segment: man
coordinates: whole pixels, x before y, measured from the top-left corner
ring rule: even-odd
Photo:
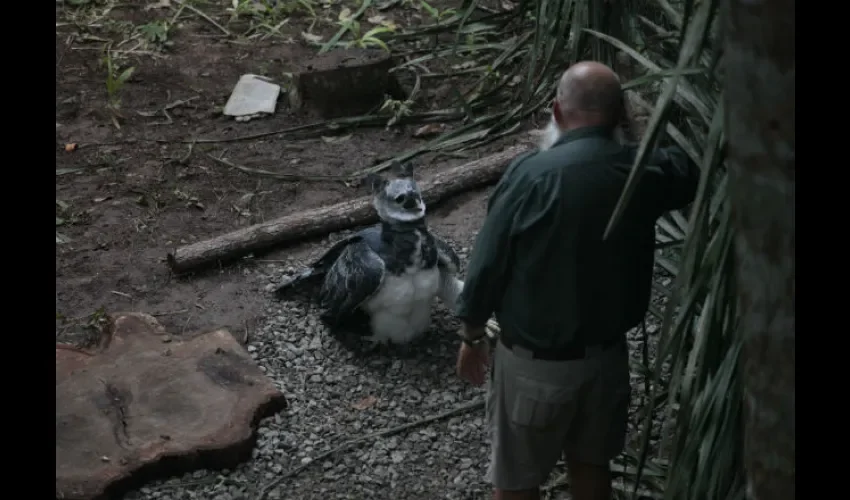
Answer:
[[[642,322],[648,306],[653,269],[655,222],[666,211],[683,208],[694,199],[700,171],[678,148],[661,149],[655,152],[622,218],[608,240],[603,240],[604,231],[624,187],[637,151],[634,146],[621,146],[612,135],[624,112],[622,91],[618,77],[607,65],[584,61],[569,68],[561,78],[554,103],[552,122],[539,151],[522,155],[511,163],[488,203],[488,213],[473,250],[457,312],[463,323],[458,375],[477,385],[483,384],[489,363],[489,346],[484,341],[486,321],[495,313],[502,330],[489,373],[487,419],[492,439],[489,475],[497,500],[539,499],[539,489],[563,452],[569,472],[573,500],[608,500],[611,496],[610,460],[623,451],[630,394],[626,332]]]

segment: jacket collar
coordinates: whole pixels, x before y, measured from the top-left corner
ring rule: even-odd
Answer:
[[[552,147],[559,146],[583,138],[596,137],[609,138],[613,137],[613,131],[610,127],[604,126],[590,126],[573,129],[562,134]]]

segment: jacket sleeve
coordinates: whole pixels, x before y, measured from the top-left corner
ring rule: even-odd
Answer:
[[[657,150],[655,162],[662,171],[661,190],[659,201],[663,212],[682,209],[694,201],[700,178],[700,169],[681,148],[674,146]]]
[[[510,264],[514,238],[543,216],[547,205],[545,195],[540,188],[539,183],[527,181],[522,175],[517,179],[506,179],[498,187],[488,204],[488,212],[481,229],[478,234],[470,257],[463,289],[458,302],[457,315],[468,324],[474,326],[483,326],[499,305],[510,276]]]

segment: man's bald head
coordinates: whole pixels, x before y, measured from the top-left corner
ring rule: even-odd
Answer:
[[[616,126],[620,119],[623,107],[622,96],[622,88],[618,77],[612,69],[603,64],[590,61],[583,61],[575,64],[565,71],[560,80],[555,101],[556,107],[555,112],[558,123],[564,129],[598,125]]]

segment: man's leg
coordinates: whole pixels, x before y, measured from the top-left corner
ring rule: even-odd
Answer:
[[[540,498],[539,488],[548,477],[562,452],[562,447],[577,407],[575,403],[583,381],[580,377],[571,376],[576,369],[571,362],[552,362],[528,359],[514,353],[499,343],[494,356],[487,398],[487,417],[491,440],[491,459],[488,477],[494,487],[496,500],[536,500]]]
[[[611,500],[612,496],[610,467],[607,464],[603,466],[572,461],[567,463],[570,481],[570,490],[573,500]]]
[[[570,480],[570,488],[573,500],[610,500],[612,496],[611,486],[610,461],[622,452],[625,442],[631,389],[629,379],[627,347],[624,343],[605,352],[588,364],[589,389],[581,402],[581,408],[565,442],[565,454]]]

